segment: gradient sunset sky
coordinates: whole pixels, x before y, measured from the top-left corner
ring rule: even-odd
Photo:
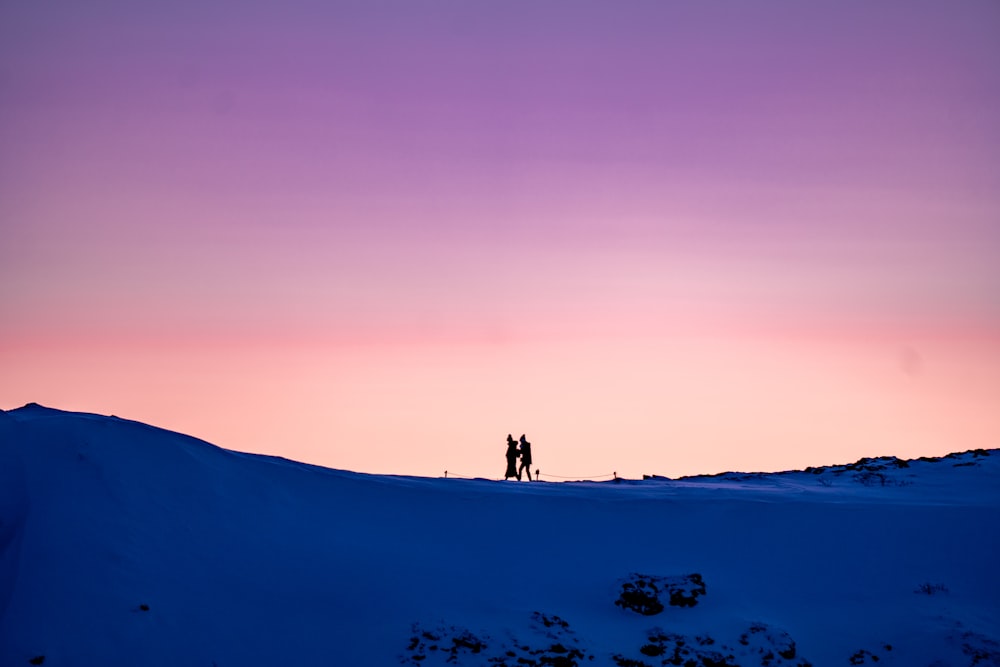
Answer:
[[[1000,445],[1000,2],[983,1],[504,2],[14,0],[0,4],[0,408],[28,403],[128,417],[194,435],[222,446],[364,472],[502,477],[505,435],[527,433],[543,476],[677,475],[728,470],[779,470],[887,454],[909,457]]]

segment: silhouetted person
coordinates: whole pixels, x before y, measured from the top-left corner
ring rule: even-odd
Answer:
[[[507,466],[504,479],[515,477],[520,478],[517,469],[517,458],[520,454],[517,449],[517,443],[509,433],[507,439],[507,449],[506,454]]]
[[[521,481],[521,472],[525,470],[529,481],[533,481],[531,475],[530,467],[532,462],[531,445],[526,439],[524,434],[519,439],[520,447],[519,453],[521,457],[521,465],[517,472],[517,479]]]

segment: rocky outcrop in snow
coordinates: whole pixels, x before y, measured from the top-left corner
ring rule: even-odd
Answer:
[[[656,615],[662,612],[667,605],[681,607],[692,607],[698,604],[698,597],[706,593],[706,588],[701,574],[695,573],[679,576],[657,576],[633,573],[621,585],[621,592],[615,603],[618,606],[646,616]]]

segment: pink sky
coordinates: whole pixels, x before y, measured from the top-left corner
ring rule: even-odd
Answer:
[[[915,456],[1000,445],[1000,60],[1000,7],[994,2],[550,2],[132,2],[4,3],[0,13],[0,408],[31,402],[139,419],[230,447],[373,473],[502,475],[505,434],[527,433],[541,471],[563,476],[786,469],[884,454]]]

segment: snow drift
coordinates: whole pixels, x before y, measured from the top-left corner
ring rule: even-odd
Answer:
[[[518,483],[363,475],[224,450],[196,439],[119,418],[60,411],[35,405],[0,413],[0,665],[204,666],[341,665],[584,665],[630,667],[669,665],[1000,665],[1000,453],[989,449],[910,462],[888,457],[798,472],[591,483]]]

